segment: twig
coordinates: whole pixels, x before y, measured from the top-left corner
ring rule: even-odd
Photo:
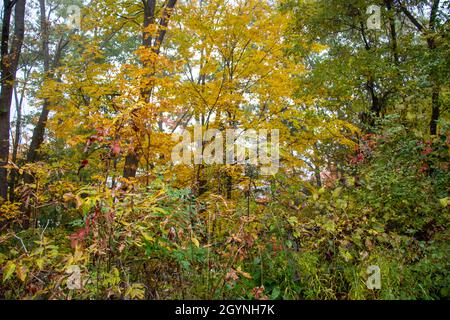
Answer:
[[[40,238],[41,242],[42,241],[43,235],[45,231],[48,226],[49,222],[49,219],[47,219],[47,222],[44,228],[41,233]]]
[[[24,250],[28,256],[28,251],[22,239],[23,238],[18,237],[15,233],[14,236],[14,237],[20,241]]]

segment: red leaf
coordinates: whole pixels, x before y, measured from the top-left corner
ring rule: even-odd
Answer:
[[[433,152],[433,149],[431,147],[427,146],[422,152],[422,155],[428,155]]]
[[[81,162],[81,164],[78,169],[78,175],[80,174],[80,170],[87,166],[88,165],[88,161],[89,160],[85,159]]]
[[[121,150],[120,145],[118,141],[114,141],[112,145],[111,146],[111,152],[114,157],[118,156],[119,155]]]

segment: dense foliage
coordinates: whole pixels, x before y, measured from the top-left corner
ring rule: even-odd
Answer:
[[[254,0],[220,1],[77,1],[82,17],[79,29],[71,30],[60,21],[67,17],[67,1],[26,1],[25,35],[13,81],[15,110],[8,135],[12,137],[2,169],[6,174],[0,204],[0,299],[448,299],[450,295],[450,215],[450,127],[448,109],[448,10],[446,1],[266,1]],[[276,172],[265,176],[260,163],[209,164],[205,162],[175,165],[170,159],[175,144],[174,133],[194,133],[194,125],[224,133],[229,129],[280,130],[280,162]],[[381,8],[380,29],[368,29],[366,7],[375,3]],[[380,267],[381,288],[367,286],[368,267]],[[10,85],[2,80],[2,95]],[[2,52],[2,65],[9,58]],[[14,25],[20,24],[16,10]]]

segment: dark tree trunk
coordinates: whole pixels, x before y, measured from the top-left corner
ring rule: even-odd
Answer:
[[[38,152],[39,148],[43,142],[44,138],[46,123],[48,119],[49,111],[49,104],[47,99],[45,99],[39,119],[33,131],[32,141],[31,141],[27,156],[27,162],[31,163],[38,160]]]
[[[396,11],[392,10],[393,0],[385,0],[385,5],[388,12],[389,27],[391,46],[392,50],[394,59],[394,63],[397,65],[399,64],[400,60],[399,61],[398,49],[397,32],[395,24],[395,12]]]
[[[0,198],[0,202],[7,199],[7,170],[1,167],[7,165],[9,153],[9,128],[10,108],[12,96],[12,87],[10,83],[12,77],[8,60],[8,46],[9,38],[10,22],[12,11],[12,1],[4,1],[3,8],[2,33],[1,46],[1,84],[0,107]]]
[[[318,188],[321,188],[322,187],[322,183],[320,173],[320,169],[318,168],[317,167],[314,171],[315,178],[316,180],[316,184]]]
[[[144,3],[144,16],[143,27],[144,27],[142,43],[144,47],[151,49],[154,53],[159,54],[162,43],[164,39],[169,21],[173,10],[176,4],[177,0],[169,0],[167,4],[163,10],[162,15],[158,23],[159,31],[154,40],[146,30],[148,26],[155,23],[156,19],[155,14],[156,0],[146,0]],[[135,177],[139,164],[141,156],[141,151],[139,147],[136,147],[133,151],[128,153],[125,158],[125,162],[123,172],[123,178],[131,178]],[[152,89],[152,84],[147,87],[142,89],[142,99],[147,102],[149,101]]]
[[[0,106],[0,198],[7,201],[8,188],[7,169],[3,167],[8,164],[9,152],[10,111],[12,99],[14,84],[17,68],[22,46],[24,34],[24,30],[25,0],[9,1],[11,0],[4,0],[3,9],[2,40],[1,38],[1,83]],[[9,48],[9,43],[10,23],[12,11],[15,3],[14,24],[14,32],[10,51]]]
[[[365,114],[363,118],[364,123],[369,127],[369,130],[372,130],[376,123],[376,119],[380,117],[383,107],[382,103],[382,99],[379,98],[375,90],[375,81],[372,74],[367,74],[366,89],[371,98],[370,112],[369,114]],[[360,30],[361,34],[364,44],[366,51],[370,51],[372,48],[366,33],[365,28],[363,23],[361,21],[360,25],[361,29]]]
[[[439,119],[440,115],[440,86],[438,78],[437,70],[433,67],[430,76],[432,84],[432,108],[430,124],[430,135],[437,135],[437,123]],[[430,13],[429,26],[431,32],[435,34],[436,28],[436,20],[440,2],[440,0],[434,0]],[[436,36],[432,35],[427,38],[428,47],[430,51],[434,51],[437,47],[435,37]]]
[[[226,176],[226,199],[228,200],[232,199],[233,180],[233,179],[231,174],[227,172],[225,178]]]
[[[437,123],[439,119],[440,115],[440,89],[438,84],[434,84],[432,90],[433,90],[432,95],[432,111],[430,123],[430,134],[432,135],[436,135],[437,133]]]
[[[144,2],[144,17],[143,24],[142,45],[145,47],[150,49],[152,46],[152,35],[145,30],[150,25],[155,23],[155,16],[156,0],[148,0]],[[139,163],[140,156],[140,152],[137,148],[128,153],[125,158],[125,162],[123,172],[123,177],[128,179],[129,178],[135,178],[136,174]],[[148,88],[143,88],[141,94],[144,100],[148,100],[149,92]]]
[[[123,177],[129,179],[127,178],[132,178],[136,176],[136,174],[139,162],[139,158],[137,154],[135,152],[131,152],[129,153],[128,153],[125,159],[125,163],[123,173]]]

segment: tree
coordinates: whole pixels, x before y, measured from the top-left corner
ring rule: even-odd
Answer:
[[[424,1],[412,2],[384,0],[370,4],[380,7],[380,29],[374,29],[367,24],[372,13],[367,13],[369,7],[366,1],[355,0],[351,1],[335,1],[320,1],[313,3],[306,1],[287,2],[286,6],[296,9],[295,21],[292,34],[293,39],[299,34],[308,34],[309,46],[297,45],[295,53],[305,58],[313,72],[304,78],[305,92],[309,87],[315,90],[320,89],[317,93],[327,107],[349,108],[351,112],[342,112],[347,116],[351,115],[355,123],[361,122],[370,131],[383,116],[391,113],[401,115],[402,122],[417,121],[414,125],[423,128],[423,122],[416,116],[426,113],[430,116],[427,129],[433,135],[437,129],[436,124],[439,117],[440,89],[447,78],[441,73],[445,71],[446,51],[445,31],[448,17],[440,1]],[[314,42],[324,46],[320,56],[309,51]],[[422,45],[426,43],[427,51]]]
[[[39,0],[40,16],[41,55],[43,60],[43,83],[44,85],[54,78],[55,69],[59,66],[63,51],[69,43],[69,39],[63,33],[57,42],[55,51],[52,58],[49,47],[50,35],[50,22],[48,19],[45,0]],[[44,98],[42,109],[37,123],[33,131],[33,133],[27,156],[27,162],[34,162],[37,160],[38,156],[37,152],[44,140],[44,135],[50,109],[50,102],[48,98]]]
[[[429,125],[429,131],[431,135],[437,135],[437,128],[441,110],[441,79],[445,79],[441,74],[443,66],[442,63],[445,58],[445,49],[446,43],[445,41],[448,25],[445,21],[446,18],[448,22],[448,15],[445,14],[444,9],[440,4],[440,0],[432,0],[430,5],[429,12],[429,17],[426,25],[421,23],[413,14],[414,7],[410,7],[402,1],[397,1],[396,6],[397,10],[405,15],[418,31],[421,37],[423,37],[426,41],[429,53],[433,60],[432,64],[429,68],[429,79],[431,90],[431,115]],[[428,4],[428,1],[420,1],[418,6],[424,6]],[[444,54],[441,58],[440,55]],[[438,48],[443,46],[444,48]],[[439,53],[439,49],[442,51]]]
[[[0,198],[6,201],[8,192],[7,167],[9,156],[9,151],[10,111],[13,93],[14,84],[16,77],[17,68],[21,52],[24,35],[25,0],[4,0],[3,7],[2,33],[1,44],[1,83],[0,106]],[[14,31],[10,45],[10,23],[13,7],[14,9]]]
[[[162,9],[160,20],[156,23],[156,0],[143,0],[144,10],[143,32],[142,43],[144,48],[151,51],[155,56],[159,55],[161,46],[166,35],[168,24],[177,0],[169,0]],[[139,165],[139,161],[141,157],[142,151],[137,147],[130,151],[125,158],[125,163],[123,173],[124,178],[131,178],[136,176],[136,172]],[[146,83],[142,89],[142,99],[148,103],[153,89],[151,80],[150,83]],[[144,68],[148,69],[155,68],[155,63],[149,63],[148,60],[144,60]],[[150,71],[146,78],[151,78],[154,72]]]

